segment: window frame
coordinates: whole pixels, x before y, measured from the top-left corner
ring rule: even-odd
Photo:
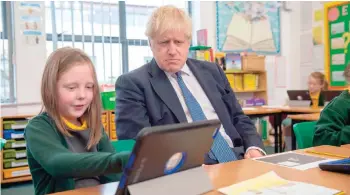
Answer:
[[[14,43],[13,39],[14,35],[14,26],[11,24],[14,22],[13,17],[14,3],[9,1],[1,1],[1,10],[2,14],[1,16],[2,30],[0,33],[1,40],[7,40],[7,46],[6,48],[1,45],[2,48],[4,53],[1,54],[1,63],[5,63],[8,67],[8,97],[5,99],[0,99],[1,104],[4,105],[9,105],[16,104],[17,99],[16,98],[16,83],[15,76],[16,78],[15,69],[15,64],[13,63]],[[7,63],[2,61],[4,60],[3,57],[7,57],[7,58]],[[5,50],[7,50],[7,55],[5,55]],[[1,80],[1,86],[3,86],[4,85]]]
[[[57,42],[64,41],[72,42],[92,43],[104,43],[121,44],[122,50],[122,73],[128,72],[130,66],[129,65],[128,46],[149,46],[149,41],[146,39],[129,39],[126,32],[129,25],[130,26],[127,22],[128,17],[130,17],[130,10],[134,8],[138,9],[140,7],[146,7],[141,5],[127,5],[123,2],[120,1],[116,4],[115,4],[118,10],[118,17],[119,21],[118,21],[120,36],[108,36],[94,35],[92,32],[92,35],[77,34],[71,33],[73,34],[58,34],[53,27],[52,32],[53,33],[47,33],[47,41]],[[52,23],[54,27],[55,23],[53,13],[56,11],[55,4],[51,1]],[[94,2],[81,1],[80,3],[81,7],[83,3],[90,3],[93,5],[100,6],[100,3]],[[191,17],[191,2],[187,2],[186,8]],[[88,20],[96,23],[95,19],[90,14]],[[53,50],[57,49],[57,45],[53,44]],[[81,13],[85,10],[79,9]],[[141,13],[141,15],[148,15],[145,13]],[[110,5],[107,3],[103,3],[107,6]],[[156,6],[151,6],[151,8],[156,8]],[[99,9],[98,12],[102,12]],[[57,9],[62,9],[61,7]],[[96,24],[103,23],[100,22]],[[102,11],[105,9],[104,7]],[[125,36],[121,35],[124,34]]]

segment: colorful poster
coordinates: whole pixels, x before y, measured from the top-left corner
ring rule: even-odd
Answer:
[[[36,2],[23,1],[25,2],[20,2],[20,4],[19,9],[24,11],[28,13],[27,14],[39,13],[43,10],[41,10],[41,4]]]
[[[350,16],[349,12],[350,8],[350,4],[348,0],[343,2],[332,2],[325,4],[325,16],[324,20],[325,32],[325,67],[327,78],[330,84],[330,89],[341,89],[345,88],[347,84],[343,75],[344,70],[349,63],[350,65],[350,51],[349,47],[350,39]]]
[[[323,44],[323,33],[322,33],[323,31],[322,26],[315,26],[317,27],[313,27],[312,31],[313,43],[316,47],[316,45],[320,45]]]
[[[323,20],[323,10],[321,9],[319,10],[315,10],[314,13],[314,22],[319,22]]]
[[[217,38],[217,50],[224,52],[254,52],[260,54],[276,54],[280,52],[280,17],[279,10],[281,5],[277,2],[244,2],[222,1],[217,1],[216,4]]]
[[[20,11],[20,19],[21,27],[20,25],[21,32],[23,39],[23,41],[25,45],[37,45],[41,42],[45,41],[45,39],[43,35],[43,19],[41,15],[42,13],[42,9],[44,9],[41,5],[40,3],[32,2],[20,2],[18,7]]]

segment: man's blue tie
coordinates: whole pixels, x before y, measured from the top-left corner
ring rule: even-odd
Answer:
[[[214,160],[218,160],[220,164],[221,163],[233,161],[237,159],[234,153],[228,145],[226,141],[222,136],[220,132],[217,132],[214,138],[214,140],[213,144],[209,153],[209,157]],[[188,108],[193,121],[207,120],[206,119],[206,117],[200,105],[192,94],[186,86],[182,78],[181,73],[182,72],[178,72],[176,73],[177,79],[177,81],[182,91],[185,102]]]

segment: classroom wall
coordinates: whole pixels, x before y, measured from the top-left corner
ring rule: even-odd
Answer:
[[[268,101],[269,105],[278,105],[285,104],[288,98],[286,93],[287,89],[307,89],[307,79],[309,74],[314,71],[319,71],[324,72],[324,60],[323,45],[314,46],[312,43],[312,27],[320,25],[323,26],[322,22],[313,22],[313,15],[314,11],[323,7],[323,2],[290,2],[286,2],[286,7],[292,10],[291,12],[281,11],[281,53],[277,56],[266,56],[266,69],[268,77]],[[216,46],[216,15],[215,2],[202,1],[200,4],[200,25],[198,29],[208,29],[208,44],[215,48]]]
[[[200,25],[200,29],[208,29],[208,45],[212,46],[215,50],[216,46],[216,9],[215,2],[202,1],[200,4],[200,14],[201,18]],[[274,89],[272,86],[274,85],[274,57],[268,56],[266,58],[266,66],[268,81],[267,80],[268,86],[268,103],[277,105],[284,102],[285,97],[280,95],[276,96],[275,94],[283,94],[284,89],[278,88]],[[282,52],[281,52],[283,56],[289,56],[288,51],[290,46],[289,41],[289,36],[288,36],[290,29],[289,27],[290,23],[287,25],[282,25],[286,23],[281,22],[281,28],[284,29],[285,33],[280,33],[282,34],[281,39],[281,48]],[[290,20],[289,15],[282,15],[283,20]]]
[[[277,61],[281,62],[276,65],[276,56],[268,56],[266,59],[266,67],[268,78],[268,98],[269,105],[280,105],[285,103],[287,98],[286,89],[301,89],[306,87],[306,82],[305,80],[310,73],[315,70],[322,70],[313,65],[316,60],[313,57],[311,62],[303,63],[305,59],[301,59],[302,50],[305,46],[304,43],[306,39],[301,40],[305,34],[309,35],[308,40],[313,38],[310,35],[312,27],[306,28],[304,23],[308,19],[312,18],[312,13],[305,14],[306,11],[310,11],[310,3],[311,5],[311,10],[322,7],[322,3],[318,2],[287,2],[287,7],[293,11],[289,12],[281,11],[281,53]],[[42,42],[34,49],[31,47],[26,47],[19,40],[22,35],[19,30],[20,26],[19,10],[15,8],[15,19],[14,23],[16,30],[15,38],[16,46],[15,63],[16,61],[16,77],[17,83],[16,88],[18,101],[18,105],[6,106],[1,106],[1,115],[9,115],[18,113],[35,114],[39,112],[41,108],[40,99],[40,80],[46,57],[46,44]],[[205,28],[208,29],[208,44],[215,48],[216,44],[216,40],[215,36],[216,30],[215,17],[216,13],[215,6],[215,2],[201,1],[193,1],[193,14],[192,12],[193,21],[194,45],[196,41],[195,34],[196,30]],[[45,21],[45,8],[41,11],[41,16]],[[276,71],[282,74],[276,77]],[[284,85],[275,85],[282,82]],[[314,55],[310,50],[309,55]],[[282,69],[276,69],[277,65]],[[29,74],[29,70],[35,70]]]
[[[323,5],[325,2],[314,1],[316,2],[299,2],[300,10],[300,29],[299,27],[300,41],[301,43],[299,52],[300,58],[300,80],[302,84],[299,88],[306,89],[306,85],[308,77],[309,74],[315,71],[319,71],[324,73],[324,47],[323,43],[318,45],[313,45],[313,37],[312,32],[315,27],[321,27],[324,32],[323,25],[323,20],[315,21],[315,14],[314,14],[316,10],[322,10],[323,14]],[[324,42],[324,34],[322,31],[323,40]]]
[[[28,15],[24,9],[20,9],[20,2],[15,2],[14,13],[14,26],[15,32],[14,36],[15,46],[14,55],[16,87],[17,101],[17,105],[11,105],[1,106],[1,115],[9,115],[18,113],[23,114],[35,114],[39,112],[41,107],[40,86],[42,74],[44,68],[46,57],[46,49],[45,14],[44,2],[35,2],[41,4],[41,9],[33,14],[42,18],[41,26],[39,28],[43,29],[42,34],[39,38],[39,44],[32,45],[30,44],[26,44],[26,37],[23,35],[24,23],[20,16]]]

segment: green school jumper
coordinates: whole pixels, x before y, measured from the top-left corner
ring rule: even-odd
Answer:
[[[27,147],[27,154],[28,162],[32,176],[36,195],[41,195],[75,189],[75,178],[91,178],[98,177],[98,181],[102,184],[119,180],[117,173],[121,173],[123,168],[128,161],[129,153],[116,153],[107,136],[102,128],[103,135],[100,141],[96,147],[96,152],[89,152],[75,153],[70,150],[65,137],[59,132],[52,118],[45,113],[43,113],[30,120],[25,130],[25,136]]]
[[[313,139],[313,146],[326,145],[330,145],[339,146],[345,144],[350,144],[350,95],[348,90],[343,91],[338,97],[334,98],[323,110],[317,123],[315,129],[315,133]]]

